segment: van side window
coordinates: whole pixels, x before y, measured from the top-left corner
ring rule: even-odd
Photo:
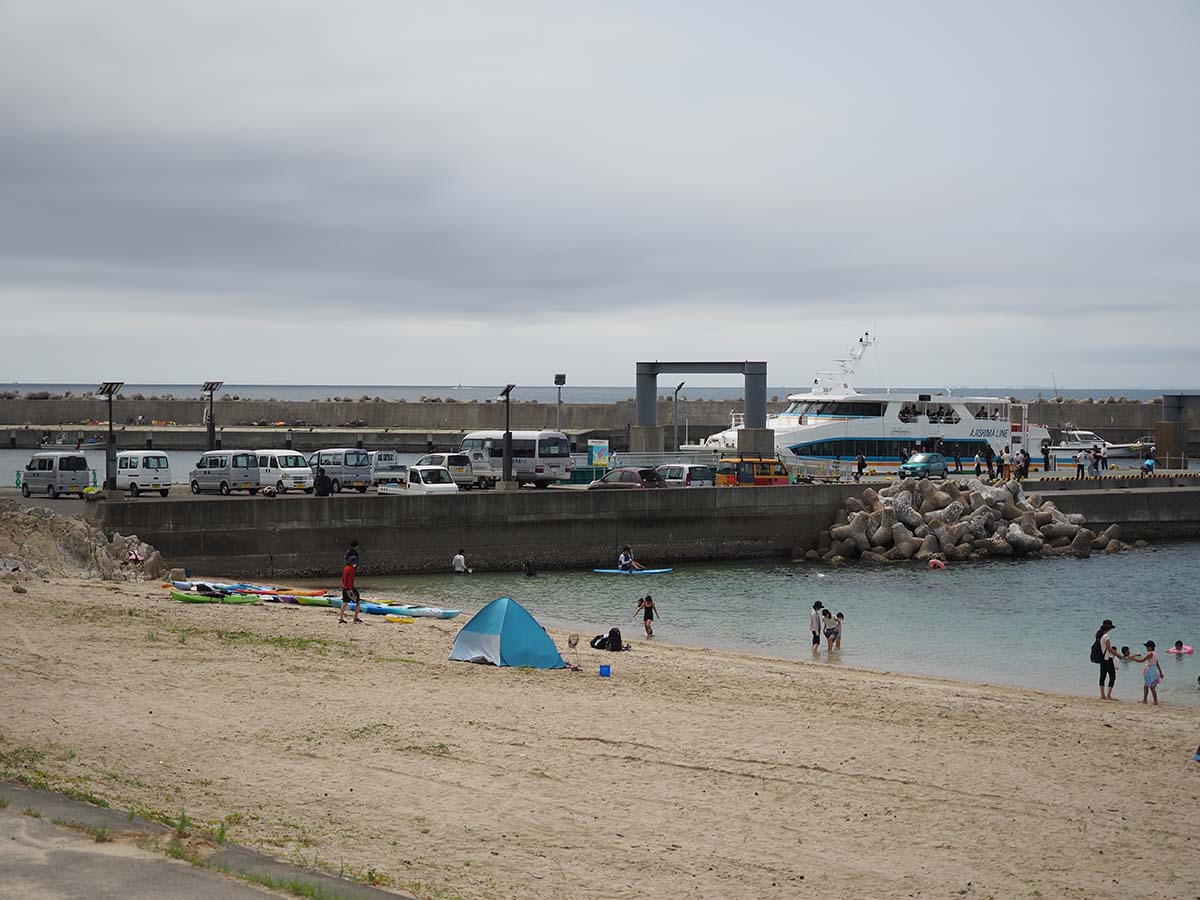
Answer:
[[[128,469],[137,469],[139,466],[139,461],[137,457],[132,457],[128,459]]]
[[[258,467],[268,470],[272,468],[271,462],[271,458],[267,456],[262,456],[258,457]]]
[[[128,461],[126,457],[122,457],[118,459],[118,469],[124,469],[128,468]]]

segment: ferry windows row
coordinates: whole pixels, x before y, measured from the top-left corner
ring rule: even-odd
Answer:
[[[796,448],[795,453],[799,458],[810,457],[856,459],[860,453],[868,458],[899,459],[902,452],[909,454],[920,451],[923,446],[927,451],[941,453],[949,459],[954,457],[956,450],[966,459],[973,459],[975,452],[982,452],[986,442],[981,440],[971,441],[930,440],[905,441],[889,440],[836,440],[824,441]]]
[[[882,416],[884,404],[880,402],[855,401],[851,402],[805,402],[797,401],[792,403],[786,408],[785,413],[804,416],[817,416],[871,418],[878,418]]]

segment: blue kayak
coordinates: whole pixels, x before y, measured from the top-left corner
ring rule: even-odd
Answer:
[[[594,573],[605,574],[630,575],[648,575],[668,573],[673,571],[673,568],[630,570],[616,569],[602,569],[598,568],[593,570]]]

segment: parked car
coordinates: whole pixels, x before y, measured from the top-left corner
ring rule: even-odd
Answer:
[[[943,455],[939,453],[916,453],[900,466],[899,473],[901,478],[947,477],[949,470],[947,462]]]
[[[354,448],[330,448],[312,453],[308,458],[308,463],[315,476],[319,474],[319,469],[324,469],[326,474],[331,480],[331,488],[334,493],[339,493],[344,489],[354,488],[363,494],[372,483],[372,474],[370,457],[366,451]]]
[[[261,482],[264,486],[273,484],[277,491],[282,494],[290,490],[300,490],[306,493],[313,493],[315,474],[301,454],[287,450],[259,450],[258,461]]]
[[[227,496],[234,490],[245,490],[251,494],[256,494],[260,486],[257,452],[250,450],[223,450],[205,452],[189,475],[190,489],[194,495],[206,490],[216,490]]]
[[[128,491],[134,498],[142,491],[158,491],[162,497],[168,497],[172,476],[167,455],[161,451],[121,451],[117,455],[116,489]]]
[[[700,464],[666,464],[658,467],[657,471],[670,486],[695,487],[712,487],[715,482],[715,474],[712,466]]]
[[[90,485],[90,475],[84,453],[77,452],[41,452],[35,453],[22,474],[21,487],[23,496],[28,497],[33,493],[45,493],[51,500],[63,493],[80,493]]]
[[[611,470],[600,479],[592,482],[586,488],[590,490],[615,489],[648,489],[667,488],[668,484],[661,474],[652,468],[634,467],[620,467]]]
[[[455,483],[463,490],[470,490],[475,482],[475,478],[471,461],[467,454],[460,452],[454,453],[437,453],[426,455],[419,460],[417,466],[435,466],[445,468],[449,471]]]
[[[415,465],[408,467],[405,480],[397,483],[381,484],[377,492],[382,494],[426,493],[430,494],[457,493],[459,489],[449,471],[443,467]]]

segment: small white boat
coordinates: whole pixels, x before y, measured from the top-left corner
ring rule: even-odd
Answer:
[[[1122,444],[1115,444],[1106,441],[1093,432],[1079,429],[1068,429],[1063,431],[1061,439],[1050,447],[1050,451],[1059,467],[1075,465],[1074,456],[1081,450],[1090,450],[1103,447],[1109,460],[1121,460],[1140,459],[1144,455],[1145,445],[1139,442]]]

